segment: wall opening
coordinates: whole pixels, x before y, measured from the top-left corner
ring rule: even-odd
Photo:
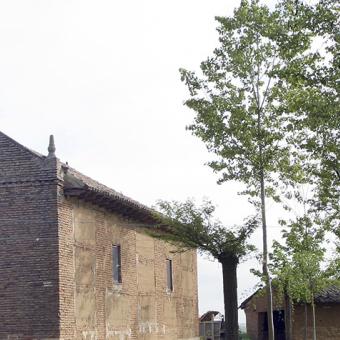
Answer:
[[[121,249],[120,245],[113,245],[112,248],[112,264],[113,268],[112,269],[113,279],[114,283],[122,283],[121,268]]]

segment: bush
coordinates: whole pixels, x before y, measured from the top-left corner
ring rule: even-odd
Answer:
[[[249,336],[246,334],[248,333],[240,332],[239,336],[239,340],[251,340]]]

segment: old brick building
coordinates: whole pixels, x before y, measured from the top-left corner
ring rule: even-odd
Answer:
[[[151,209],[91,179],[62,163],[55,156],[54,144],[51,139],[48,156],[43,156],[28,149],[0,132],[0,339],[84,339],[88,340],[103,339],[121,340],[130,339],[196,339],[198,332],[196,255],[195,251],[174,255],[169,245],[149,237],[143,232],[143,228],[152,226],[155,222]]]
[[[316,326],[317,338],[321,340],[340,340],[340,288],[335,286],[331,286],[316,296],[315,301]],[[260,289],[248,298],[241,304],[241,308],[244,309],[246,316],[247,332],[252,340],[268,340],[267,311],[266,296]],[[274,293],[273,300],[273,304],[274,310],[273,314],[275,331],[275,340],[285,340],[285,305],[281,299]],[[305,307],[301,304],[294,304],[292,319],[292,328],[293,340],[301,340],[305,339]],[[311,306],[307,307],[307,339],[312,339],[313,330],[312,325],[312,313]]]

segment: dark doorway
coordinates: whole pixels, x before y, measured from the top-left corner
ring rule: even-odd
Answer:
[[[273,311],[274,331],[276,340],[285,340],[285,329],[284,314],[284,310]],[[263,313],[258,313],[258,339],[261,340],[268,340],[268,317],[267,312],[261,312]]]
[[[273,313],[273,317],[275,333],[275,339],[280,340],[285,340],[285,319],[284,310],[280,310],[278,311],[274,311]]]

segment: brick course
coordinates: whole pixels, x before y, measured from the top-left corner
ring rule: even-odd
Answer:
[[[59,336],[59,327],[58,312],[59,298],[58,287],[59,283],[58,274],[58,235],[57,212],[57,187],[56,164],[55,160],[46,160],[41,158],[0,133],[0,303],[0,339],[7,339],[8,335],[14,338],[25,339]]]
[[[316,303],[316,327],[318,339],[327,340],[340,340],[340,303]],[[253,297],[243,306],[246,316],[247,332],[252,340],[261,340],[259,329],[259,313],[267,311],[266,300],[266,295],[258,295]],[[293,307],[293,340],[304,340],[304,306],[298,304]],[[312,339],[312,313],[311,306],[308,306],[308,324],[307,328],[308,334],[308,339]],[[274,294],[274,310],[285,310],[285,309],[280,299]]]
[[[64,196],[65,168],[57,158],[47,158],[29,150],[0,132],[0,324],[0,339],[84,339],[88,340],[103,339],[141,339],[145,340],[162,339],[193,339],[197,337],[198,326],[196,253],[192,251],[185,254],[172,254],[173,248],[160,241],[152,239],[143,233],[146,221],[144,210],[131,216],[108,209],[95,202]],[[112,247],[114,243],[122,245],[122,285],[114,284],[112,278]],[[165,258],[173,259],[174,277],[174,292],[167,292]]]

